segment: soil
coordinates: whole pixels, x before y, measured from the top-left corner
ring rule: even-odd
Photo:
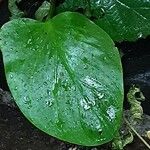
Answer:
[[[0,150],[110,150],[110,144],[105,145],[97,147],[84,147],[70,144],[66,142],[61,141],[46,134],[41,131],[31,124],[23,115],[17,107],[13,103],[9,103],[11,98],[8,87],[6,80],[2,58],[2,54],[0,52],[0,90],[0,106]],[[141,103],[146,114],[150,115],[150,108],[149,110],[150,104],[150,64],[150,36],[145,39],[141,39],[135,42],[128,42],[116,43],[116,46],[121,49],[124,54],[122,61],[124,73],[125,96],[129,88],[132,84],[136,84],[140,86],[146,98],[145,102]],[[28,16],[34,19],[34,13],[39,5],[41,4],[42,0],[32,0],[28,1],[22,0],[24,1],[18,5],[22,10],[26,10]],[[0,27],[9,20],[10,14],[8,8],[8,0],[0,0]],[[135,136],[133,144],[126,146],[125,150],[148,150],[144,144]],[[125,108],[129,107],[128,103],[125,100]],[[145,124],[145,127],[147,123],[143,124],[142,123],[143,129]],[[3,103],[1,102],[3,98]],[[32,10],[31,8],[32,5]]]

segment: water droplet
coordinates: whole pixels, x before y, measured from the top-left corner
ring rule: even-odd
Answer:
[[[99,5],[101,4],[101,0],[99,0],[95,2],[98,6]]]
[[[104,61],[105,60],[108,58],[104,57]]]
[[[88,60],[85,56],[83,59],[84,64],[85,63],[89,62],[88,61]]]
[[[144,35],[140,32],[137,36],[139,37],[137,38],[140,38]]]
[[[100,142],[101,140],[100,139],[96,139],[96,142]]]
[[[24,103],[29,105],[30,103],[31,105],[31,101],[28,96],[25,96],[24,99]]]
[[[115,118],[116,112],[115,108],[113,106],[109,106],[111,107],[108,107],[107,112],[108,115],[111,121],[112,120]]]
[[[104,93],[97,93],[98,98],[101,99],[104,97]]]
[[[74,85],[73,87],[72,85],[71,90],[76,91],[76,87]]]
[[[71,35],[71,32],[68,32],[68,35]]]
[[[83,67],[84,69],[88,69],[88,67],[85,63]]]
[[[81,106],[86,110],[88,110],[92,107],[85,101],[87,100],[83,99],[80,101]]]
[[[17,90],[18,89],[16,85],[15,90]]]
[[[49,84],[45,81],[43,84],[46,86]]]
[[[89,99],[87,103],[92,106],[95,106],[96,103],[94,99],[91,98],[90,101]]]
[[[45,46],[48,48],[46,49],[49,49],[49,45]]]
[[[13,75],[11,73],[10,76],[11,80],[13,77]]]
[[[63,78],[64,74],[63,72],[62,72],[60,72],[60,76],[62,76]]]
[[[51,92],[48,88],[47,90],[47,93],[50,97],[51,93]]]
[[[36,49],[39,49],[39,47],[40,46],[36,45]]]
[[[86,25],[84,25],[83,27],[85,30],[86,26]]]
[[[99,133],[102,133],[102,129],[100,125],[100,124],[96,126],[96,130],[97,129]]]
[[[57,119],[56,124],[59,128],[57,129],[60,130],[58,129],[63,127],[63,123],[60,121],[58,120]]]
[[[30,38],[27,42],[27,44],[31,44],[31,40],[32,41]]]
[[[21,24],[25,25],[26,23],[24,20],[20,20]]]
[[[101,134],[103,130],[101,129],[103,128],[99,128],[98,131],[100,134]]]
[[[92,87],[98,88],[102,88],[102,85],[95,79],[91,78],[88,76],[86,76],[84,80],[85,83]]]
[[[46,104],[49,108],[50,107],[53,105],[53,100],[46,100]]]
[[[102,138],[100,139],[96,139],[97,142],[104,141],[106,140],[106,138]]]

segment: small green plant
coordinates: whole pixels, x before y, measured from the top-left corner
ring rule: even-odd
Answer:
[[[148,35],[149,31],[150,23],[148,19],[150,18],[149,14],[145,14],[149,9],[142,9],[141,5],[145,8],[147,8],[147,3],[150,7],[150,2],[141,1],[136,4],[136,8],[129,7],[136,3],[134,2],[113,0],[109,2],[104,0],[100,7],[99,1],[91,2],[87,1],[85,7],[81,3],[81,1],[72,1],[68,0],[56,8],[57,15],[50,19],[54,11],[54,6],[46,3],[46,9],[43,4],[41,9],[37,10],[36,17],[41,20],[47,17],[45,22],[25,18],[15,19],[7,23],[1,28],[0,35],[0,45],[3,56],[7,80],[12,94],[18,106],[25,116],[37,127],[50,135],[69,142],[81,145],[92,146],[104,144],[112,140],[117,133],[121,125],[123,108],[123,77],[120,56],[118,51],[114,44],[113,40],[121,41],[122,40],[133,40],[139,37]],[[93,22],[83,15],[76,12],[69,12],[81,7],[85,10],[85,16],[98,18]],[[113,17],[110,13],[118,15],[123,16],[122,20],[115,20],[115,15]],[[132,18],[136,19],[134,24],[138,25],[135,30]],[[47,9],[48,5],[50,6],[50,10]],[[17,8],[12,7],[13,11]],[[130,21],[129,17],[132,17]]]

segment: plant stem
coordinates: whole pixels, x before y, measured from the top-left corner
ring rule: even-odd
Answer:
[[[129,92],[127,94],[127,98],[129,103],[131,107],[130,108],[130,112],[132,116],[132,121],[135,123],[139,120],[143,119],[142,118],[143,113],[143,109],[141,105],[141,100],[142,102],[145,98],[139,87],[136,87],[134,84],[129,90]],[[139,93],[139,97],[137,99],[136,94],[137,93]]]
[[[11,15],[10,20],[15,19],[21,18],[24,14],[24,12],[20,10],[16,4],[17,3],[21,2],[19,1],[21,0],[9,0],[8,2],[8,6],[9,10],[11,13]]]
[[[115,149],[119,150],[123,150],[123,143],[119,132],[117,131],[114,138],[112,142],[112,150],[117,150]]]
[[[55,9],[55,0],[49,0],[50,4],[50,7],[49,12],[46,19],[47,20],[53,17]]]
[[[139,134],[132,126],[126,118],[124,118],[124,120],[128,126],[137,136],[147,147],[149,149],[150,149],[150,145],[143,139],[145,138],[142,138]]]

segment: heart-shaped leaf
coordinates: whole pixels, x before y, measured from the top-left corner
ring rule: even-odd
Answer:
[[[118,52],[109,36],[105,32],[92,22],[83,16],[77,13],[66,12],[58,15],[47,22],[43,23],[29,19],[24,19],[14,20],[4,25],[0,33],[2,51],[8,84],[16,102],[23,113],[35,126],[47,133],[60,139],[73,143],[84,145],[97,145],[105,143],[111,140],[118,129],[120,125],[122,111],[123,93],[122,69]]]
[[[138,38],[145,37],[150,34],[150,1],[148,0],[93,0],[91,1],[90,2],[91,14],[94,22],[107,32],[113,40],[118,41],[128,40],[129,41],[137,40]],[[86,9],[86,5],[84,4],[85,2],[78,0],[65,0],[57,9],[58,12],[69,11],[77,11],[82,9]]]

